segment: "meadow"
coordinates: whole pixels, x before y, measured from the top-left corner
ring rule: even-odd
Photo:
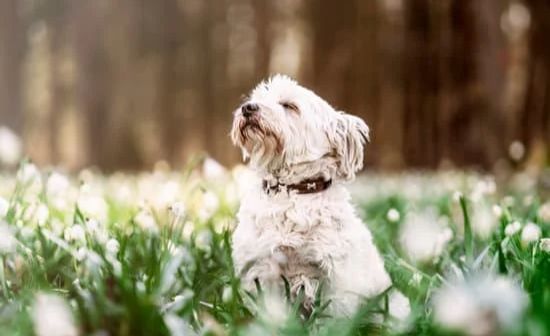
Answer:
[[[114,335],[404,335],[550,335],[550,237],[550,207],[550,183],[547,172],[519,171],[502,178],[473,172],[445,171],[440,172],[388,174],[366,173],[349,186],[356,208],[371,230],[397,290],[404,295],[390,296],[389,291],[369,300],[349,319],[337,319],[327,315],[325,309],[328,303],[319,290],[311,316],[301,316],[300,298],[276,297],[242,290],[232,268],[230,238],[240,193],[253,179],[243,166],[228,170],[211,159],[193,162],[182,171],[173,171],[161,162],[150,172],[103,175],[93,170],[84,170],[77,174],[65,174],[54,169],[39,169],[30,162],[23,162],[17,172],[0,174],[0,335]]]

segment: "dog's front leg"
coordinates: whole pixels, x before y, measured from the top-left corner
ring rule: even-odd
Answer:
[[[276,291],[280,291],[282,282],[281,277],[281,267],[277,260],[271,257],[264,257],[260,259],[251,260],[244,265],[240,271],[241,282],[244,289],[251,292],[256,292],[258,284],[262,290]]]

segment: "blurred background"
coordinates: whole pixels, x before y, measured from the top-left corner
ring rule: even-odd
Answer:
[[[313,0],[1,0],[0,9],[0,161],[9,166],[23,152],[40,165],[56,164],[71,170],[93,165],[105,171],[148,169],[161,159],[178,168],[195,153],[206,153],[227,166],[240,162],[239,152],[231,145],[228,135],[234,108],[258,81],[278,71],[294,77],[340,109],[363,117],[372,128],[372,143],[367,150],[367,162],[372,169],[395,170],[410,168],[469,167],[488,169],[525,166],[540,167],[548,164],[550,137],[550,0],[353,0],[347,1]]]

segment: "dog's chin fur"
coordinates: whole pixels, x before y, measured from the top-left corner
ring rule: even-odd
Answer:
[[[231,136],[234,143],[242,149],[244,156],[250,158],[249,165],[257,174],[258,180],[244,195],[238,215],[238,224],[233,236],[233,257],[236,271],[246,289],[255,290],[255,280],[259,281],[263,288],[282,291],[282,276],[289,281],[292,295],[296,296],[301,287],[305,293],[304,309],[310,309],[317,290],[322,282],[325,298],[330,299],[329,312],[338,316],[350,316],[363,300],[378,294],[390,286],[391,282],[367,226],[360,220],[350,202],[350,197],[342,182],[351,180],[362,166],[364,141],[368,138],[368,126],[359,118],[338,112],[318,96],[284,76],[277,76],[257,86],[248,100],[261,106],[258,114],[250,122],[236,110]],[[334,182],[331,187],[318,193],[300,194],[285,190],[269,195],[261,188],[261,179],[290,185],[319,175]],[[299,111],[285,111],[277,105],[281,101],[290,101],[299,107]]]

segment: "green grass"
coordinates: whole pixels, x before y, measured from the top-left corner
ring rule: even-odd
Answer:
[[[299,302],[242,291],[233,270],[230,237],[238,202],[236,181],[247,180],[241,171],[210,173],[199,167],[179,172],[157,171],[153,173],[105,176],[89,171],[83,172],[66,183],[59,175],[51,179],[51,172],[28,171],[0,176],[0,195],[8,202],[0,238],[0,335],[49,334],[40,329],[39,293],[48,293],[64,299],[80,335],[238,335],[242,334],[329,335],[460,334],[461,330],[452,330],[438,319],[434,298],[447,286],[469,286],[483,276],[505,279],[521,288],[527,300],[512,328],[498,320],[498,302],[485,305],[480,321],[488,321],[490,332],[502,334],[550,334],[550,255],[538,239],[529,243],[522,239],[522,230],[507,236],[506,226],[517,220],[523,228],[529,222],[535,223],[544,237],[549,237],[550,225],[546,213],[538,210],[549,200],[543,198],[545,190],[516,190],[509,184],[500,184],[495,192],[486,176],[463,173],[406,174],[399,176],[369,175],[351,186],[358,211],[370,228],[397,289],[409,298],[412,312],[404,322],[393,318],[388,311],[388,292],[366,301],[354,316],[347,319],[332,318],[325,313],[326,303],[320,291],[310,318],[301,318]],[[414,259],[403,242],[408,239],[399,236],[415,213],[423,220],[438,219],[438,224],[451,230],[452,236],[439,252],[428,258]],[[399,219],[387,217],[389,209],[399,210]],[[488,220],[496,223],[489,231],[482,229]],[[495,204],[500,206],[495,217],[492,208]]]

